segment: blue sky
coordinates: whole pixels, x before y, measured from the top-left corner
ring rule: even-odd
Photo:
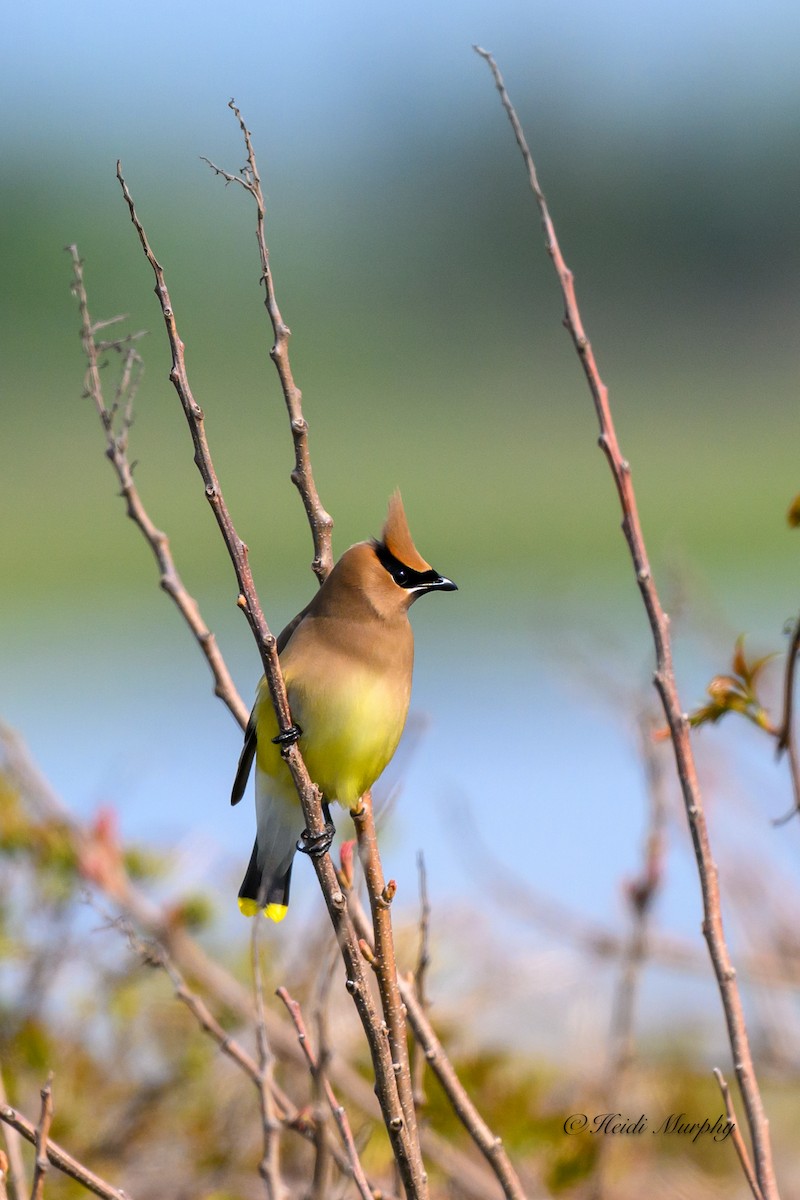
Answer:
[[[273,136],[307,157],[309,143],[316,152],[339,154],[385,127],[423,120],[434,125],[479,119],[486,97],[485,68],[469,51],[475,41],[494,51],[515,94],[575,109],[591,121],[600,114],[641,121],[676,119],[713,123],[721,111],[737,110],[742,118],[798,100],[799,7],[782,2],[643,4],[628,0],[608,4],[471,0],[456,4],[297,3],[292,6],[249,2],[204,8],[192,3],[140,3],[124,10],[91,0],[83,5],[43,3],[18,6],[0,54],[6,141],[40,148],[63,139],[62,150],[80,156],[85,143],[126,143],[132,134],[140,145],[175,146],[175,139],[203,129],[207,138],[225,118],[224,103],[231,95]]]

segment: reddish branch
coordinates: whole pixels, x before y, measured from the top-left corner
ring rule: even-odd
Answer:
[[[476,51],[488,63],[527,170],[529,182],[539,209],[547,248],[558,277],[565,306],[565,321],[586,377],[592,395],[600,430],[599,443],[606,456],[618,493],[623,517],[622,526],[653,635],[656,663],[654,682],[662,703],[671,734],[677,768],[697,864],[703,900],[703,928],[723,1006],[736,1073],[744,1102],[753,1149],[756,1174],[764,1200],[778,1200],[778,1191],[775,1179],[768,1124],[754,1068],[737,979],[724,936],[717,869],[712,854],[691,745],[689,723],[680,704],[673,667],[668,622],[653,580],[639,518],[629,463],[620,453],[606,387],[601,380],[589,339],[585,334],[575,294],[574,279],[563,258],[552,221],[525,136],[494,59],[487,51],[475,46]]]
[[[287,731],[292,723],[275,637],[269,629],[258,598],[249,564],[247,547],[237,533],[223,497],[207,443],[203,412],[193,397],[186,368],[183,343],[179,335],[173,308],[162,267],[152,250],[118,163],[117,174],[138,237],[156,279],[155,291],[161,307],[172,355],[171,377],[188,423],[195,450],[194,458],[236,574],[240,593],[238,601],[246,616],[257,643],[280,730]],[[357,941],[329,853],[312,859],[347,970],[346,986],[356,1005],[370,1048],[381,1112],[408,1197],[425,1200],[428,1187],[417,1138],[413,1138],[399,1097],[394,1062],[375,1007]],[[309,776],[297,744],[286,747],[283,752],[299,796],[309,834],[323,834],[324,828],[319,792]]]

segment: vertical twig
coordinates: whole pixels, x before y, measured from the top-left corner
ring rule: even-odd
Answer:
[[[639,724],[639,739],[646,773],[649,808],[648,826],[643,852],[642,870],[638,878],[627,883],[626,891],[631,919],[630,933],[623,949],[619,979],[614,1000],[611,1023],[608,1074],[604,1093],[610,1104],[614,1103],[633,1057],[635,1003],[642,968],[647,952],[649,918],[654,901],[662,882],[664,851],[664,831],[667,810],[663,774],[653,735],[655,723],[643,714]]]
[[[250,193],[257,205],[257,223],[256,230],[265,296],[265,303],[275,338],[269,354],[276,367],[289,417],[295,451],[295,465],[291,478],[302,498],[311,530],[314,548],[312,567],[321,585],[333,567],[331,541],[332,519],[322,506],[314,481],[308,445],[308,425],[301,408],[302,395],[294,380],[290,362],[288,348],[291,331],[284,321],[277,303],[265,230],[266,205],[250,133],[236,104],[231,99],[229,106],[238,121],[244,139],[247,155],[247,165],[239,176],[232,175],[204,158],[211,169],[229,182],[238,183]]]
[[[327,1100],[339,1130],[342,1140],[353,1170],[353,1178],[363,1200],[374,1200],[374,1196],[362,1167],[355,1144],[344,1107],[338,1102],[328,1081],[324,1079],[323,1086]],[[316,1075],[319,1068],[306,1031],[299,1003],[293,1000],[285,987],[280,987],[276,993],[285,1005],[294,1024],[300,1045],[307,1060],[312,1076]]]
[[[424,1051],[426,1061],[441,1085],[455,1113],[486,1160],[499,1182],[506,1200],[525,1200],[524,1190],[500,1137],[494,1134],[481,1116],[463,1084],[416,996],[413,984],[399,976],[398,986],[414,1036]],[[354,889],[349,889],[348,903],[357,933],[367,948],[371,949],[371,931],[368,919]]]
[[[21,1147],[20,1133],[10,1125],[3,1125],[3,1133],[8,1155],[3,1171],[6,1177],[10,1179],[16,1200],[22,1200],[26,1190],[25,1183],[25,1170]],[[0,1105],[7,1105],[8,1101],[2,1069],[0,1069]]]
[[[53,1114],[52,1087],[53,1075],[50,1071],[46,1084],[41,1090],[41,1105],[40,1118],[36,1130],[36,1136],[35,1141],[36,1153],[33,1180],[31,1192],[31,1200],[42,1200],[44,1193],[44,1187],[45,1177],[49,1168],[48,1151],[49,1132]]]
[[[256,1016],[256,1030],[259,1070],[258,1086],[262,1127],[263,1152],[259,1167],[259,1173],[264,1181],[268,1200],[284,1200],[288,1193],[282,1179],[280,1168],[280,1123],[277,1119],[273,1091],[273,1056],[270,1049],[265,1020],[264,998],[260,951],[261,914],[257,913],[252,922],[251,941],[251,956]]]
[[[638,721],[638,735],[646,777],[649,812],[641,872],[638,878],[627,882],[625,887],[631,922],[628,936],[620,950],[620,968],[612,1003],[606,1076],[602,1088],[602,1107],[609,1109],[621,1102],[624,1083],[633,1061],[636,1001],[643,967],[648,950],[649,919],[653,903],[662,884],[667,803],[664,788],[664,772],[653,735],[657,724],[643,712]],[[591,1200],[601,1200],[605,1189],[606,1163],[613,1146],[613,1138],[603,1138],[598,1145],[591,1190]]]
[[[784,678],[782,722],[776,732],[778,758],[786,751],[788,757],[790,774],[794,797],[794,804],[787,814],[773,821],[773,825],[782,825],[800,812],[800,758],[794,726],[794,689],[797,661],[800,650],[800,615],[794,625],[789,648],[787,652]]]
[[[361,809],[351,813],[356,829],[359,854],[365,877],[371,912],[374,935],[374,960],[372,964],[377,978],[388,1038],[393,1070],[400,1102],[413,1146],[419,1147],[416,1112],[413,1093],[405,1017],[406,1011],[400,992],[396,961],[390,907],[396,891],[395,880],[385,883],[379,852],[373,814],[371,793],[367,793],[362,799]],[[419,1155],[419,1171],[424,1170]]]
[[[418,957],[413,979],[416,998],[423,1012],[427,1013],[428,1004],[426,988],[427,971],[430,963],[430,954],[429,943],[431,910],[428,895],[426,866],[423,852],[419,851],[417,855],[420,900],[419,943]],[[419,1113],[427,1103],[424,1080],[425,1066],[425,1054],[419,1041],[415,1036],[412,1052],[411,1072],[414,1101]]]
[[[337,953],[336,944],[331,944],[325,952],[322,964],[317,972],[313,991],[312,1020],[315,1029],[318,1049],[317,1058],[317,1069],[312,1078],[316,1150],[310,1200],[326,1200],[329,1195],[330,1149],[328,1134],[329,1109],[327,1104],[325,1088],[331,1052],[328,1023],[328,1005]]]
[[[724,935],[717,868],[712,855],[690,739],[690,726],[679,700],[673,667],[668,623],[651,573],[628,462],[621,453],[609,404],[607,388],[601,380],[589,339],[585,333],[575,294],[573,275],[565,263],[525,136],[494,59],[486,50],[476,46],[476,52],[487,62],[522,155],[541,218],[547,248],[558,277],[565,306],[565,322],[589,386],[600,428],[599,444],[605,454],[615,482],[623,515],[622,526],[653,635],[656,663],[654,682],[662,703],[671,734],[677,768],[696,859],[703,901],[703,927],[722,1002],[737,1076],[744,1102],[753,1148],[757,1176],[764,1200],[778,1200],[769,1128],[753,1063],[737,979]]]
[[[717,1068],[713,1068],[713,1073],[719,1085],[725,1106],[727,1119],[732,1125],[731,1137],[742,1168],[755,1200],[764,1200],[757,1181],[746,1145],[739,1129],[734,1106],[729,1087],[721,1071]]]

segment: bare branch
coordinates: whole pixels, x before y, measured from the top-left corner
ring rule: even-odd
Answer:
[[[476,46],[476,52],[487,62],[522,155],[541,218],[547,248],[558,277],[565,306],[565,322],[589,386],[600,428],[599,443],[606,456],[618,493],[623,516],[622,526],[651,628],[655,647],[656,667],[654,680],[669,726],[703,897],[703,927],[723,1006],[737,1077],[744,1101],[754,1153],[758,1181],[765,1200],[778,1200],[768,1124],[753,1063],[738,984],[724,935],[717,870],[712,854],[691,744],[689,722],[681,706],[673,668],[669,628],[651,572],[639,518],[629,463],[621,455],[605,386],[601,379],[589,340],[586,336],[576,298],[573,277],[563,258],[552,221],[525,136],[494,59],[486,50]]]
[[[196,601],[187,591],[174,563],[167,535],[155,526],[144,506],[133,478],[132,468],[127,455],[127,435],[131,422],[136,380],[131,377],[136,364],[141,362],[134,350],[125,355],[123,373],[110,410],[105,403],[97,354],[109,349],[122,350],[125,341],[97,343],[95,337],[97,330],[119,320],[91,322],[82,263],[75,244],[68,248],[73,264],[73,291],[78,300],[81,318],[81,338],[87,362],[86,390],[94,403],[106,434],[106,454],[116,473],[129,517],[139,529],[153,552],[160,571],[160,587],[171,597],[193,634],[211,669],[215,684],[214,692],[226,705],[243,729],[250,713],[239,695],[212,633],[203,621]],[[115,418],[121,408],[123,412],[122,428],[117,432]]]
[[[263,986],[260,956],[260,934],[263,917],[258,912],[253,919],[251,937],[251,959],[254,985],[257,1043],[259,1058],[259,1073],[258,1082],[263,1142],[263,1155],[258,1169],[264,1181],[268,1200],[282,1200],[288,1194],[280,1173],[280,1125],[276,1116],[273,1092],[273,1056],[270,1049],[266,1027]]]
[[[245,143],[248,163],[239,176],[231,175],[204,158],[213,171],[228,181],[240,184],[254,199],[257,209],[256,235],[259,249],[266,307],[275,339],[269,354],[276,367],[289,417],[295,451],[295,466],[290,476],[302,498],[312,534],[314,549],[312,567],[321,585],[333,566],[331,539],[333,520],[322,506],[314,480],[308,446],[308,425],[301,408],[302,393],[295,383],[290,363],[288,346],[291,332],[282,317],[276,298],[265,230],[265,201],[250,133],[236,104],[231,99],[229,106],[238,121]]]
[[[441,1084],[457,1116],[488,1163],[500,1183],[506,1200],[525,1200],[525,1194],[520,1181],[509,1159],[501,1138],[494,1134],[480,1115],[460,1079],[415,993],[413,984],[399,975],[398,990],[415,1038],[423,1050],[427,1063]],[[372,948],[369,921],[354,890],[348,891],[348,902],[357,932],[367,947]]]
[[[420,850],[417,857],[420,899],[420,928],[418,957],[413,980],[416,997],[423,1012],[427,1014],[428,1004],[426,990],[427,971],[430,963],[429,939],[431,910],[427,890],[427,875],[424,856]],[[419,1112],[427,1103],[424,1084],[425,1056],[420,1044],[415,1037],[412,1053],[411,1068],[414,1102]]]
[[[104,1200],[132,1200],[125,1192],[112,1186],[91,1171],[61,1148],[58,1144],[48,1137],[46,1144],[46,1154],[48,1161],[63,1173],[74,1179],[87,1189]],[[37,1146],[37,1128],[11,1106],[2,1103],[0,1107],[0,1119],[18,1132],[33,1145]]]
[[[19,1200],[23,1197],[26,1191],[25,1180],[25,1169],[22,1154],[20,1135],[12,1126],[4,1125],[3,1130],[8,1156],[2,1169],[4,1177],[10,1178],[14,1196]],[[8,1101],[3,1074],[0,1068],[0,1105],[7,1105]],[[0,727],[0,736],[3,728]]]
[[[416,1148],[419,1171],[424,1171],[419,1150],[419,1139],[413,1091],[403,1002],[400,994],[390,909],[397,888],[394,879],[385,884],[373,815],[371,795],[369,791],[361,800],[361,809],[351,812],[356,830],[359,855],[364,872],[372,917],[374,958],[372,965],[377,978],[393,1067],[400,1102],[409,1131],[412,1147]]]
[[[631,920],[630,933],[623,953],[611,1019],[609,1068],[604,1093],[610,1103],[620,1092],[620,1086],[633,1059],[635,1005],[641,971],[648,949],[649,918],[653,903],[662,883],[664,852],[664,833],[667,811],[663,774],[657,746],[653,739],[655,723],[643,714],[639,724],[639,740],[648,783],[649,816],[647,833],[643,850],[642,868],[639,878],[628,882],[626,890]]]
[[[40,1118],[36,1130],[36,1139],[35,1143],[36,1151],[33,1180],[31,1192],[31,1200],[42,1200],[44,1193],[44,1187],[45,1177],[49,1168],[48,1153],[49,1132],[53,1116],[52,1083],[53,1075],[50,1071],[46,1084],[41,1090],[41,1103]]]
[[[731,1137],[742,1168],[755,1200],[764,1200],[756,1178],[746,1145],[739,1129],[732,1097],[727,1083],[721,1071],[717,1068],[712,1069],[721,1091],[725,1105],[727,1119],[732,1125]]]
[[[363,1171],[345,1110],[338,1102],[329,1083],[325,1080],[323,1084],[325,1095],[335,1120],[353,1171],[353,1178],[363,1200],[374,1200],[374,1195]],[[317,1076],[318,1064],[310,1044],[299,1003],[292,999],[286,988],[280,987],[276,993],[285,1005],[295,1026],[299,1043],[307,1060],[312,1076]]]
[[[138,237],[156,279],[155,291],[160,303],[172,355],[171,377],[189,426],[195,450],[195,461],[235,570],[240,590],[238,604],[244,611],[256,639],[280,730],[285,732],[293,726],[275,640],[266,623],[249,566],[247,547],[237,534],[221,492],[205,434],[203,411],[193,398],[186,369],[184,351],[162,267],[153,253],[118,163],[117,174]],[[409,1197],[424,1198],[428,1193],[418,1145],[412,1139],[400,1100],[391,1056],[369,988],[357,941],[329,853],[312,859],[344,959],[347,976],[346,985],[356,1005],[369,1044],[383,1118]],[[322,835],[324,827],[319,791],[310,779],[297,743],[281,748],[296,787],[309,835]]]
[[[246,146],[247,164],[239,176],[234,176],[209,162],[210,167],[229,182],[238,182],[253,196],[257,207],[257,236],[267,308],[275,339],[271,352],[279,377],[289,417],[295,447],[296,463],[292,478],[301,494],[311,529],[315,550],[313,567],[321,584],[327,576],[333,565],[330,539],[332,520],[322,506],[314,484],[307,442],[308,427],[301,408],[301,394],[294,382],[288,356],[289,330],[282,318],[276,299],[265,231],[265,203],[251,135],[235,103],[231,101],[229,106],[238,120]],[[393,1075],[408,1137],[414,1186],[423,1194],[426,1190],[425,1172],[419,1145],[404,1016],[397,986],[397,975],[391,922],[373,818],[371,798],[367,795],[353,814],[372,907],[376,960],[375,967],[388,1036]]]
[[[787,652],[784,679],[783,712],[781,724],[776,731],[778,756],[787,751],[794,798],[793,807],[783,816],[773,821],[773,825],[782,825],[800,812],[800,757],[794,725],[794,689],[797,661],[800,650],[800,615],[794,625],[790,645]]]

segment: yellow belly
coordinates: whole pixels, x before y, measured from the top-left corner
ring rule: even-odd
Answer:
[[[409,697],[407,692],[388,689],[381,677],[365,672],[354,675],[350,671],[346,688],[335,678],[324,690],[315,679],[312,687],[299,685],[287,670],[287,688],[293,720],[303,730],[299,746],[310,775],[328,801],[336,801],[349,808],[355,808],[359,798],[375,781],[389,762],[398,744],[406,719]],[[277,724],[267,688],[262,680],[257,700],[257,764],[259,769],[292,789],[288,770],[271,738],[277,733]]]

